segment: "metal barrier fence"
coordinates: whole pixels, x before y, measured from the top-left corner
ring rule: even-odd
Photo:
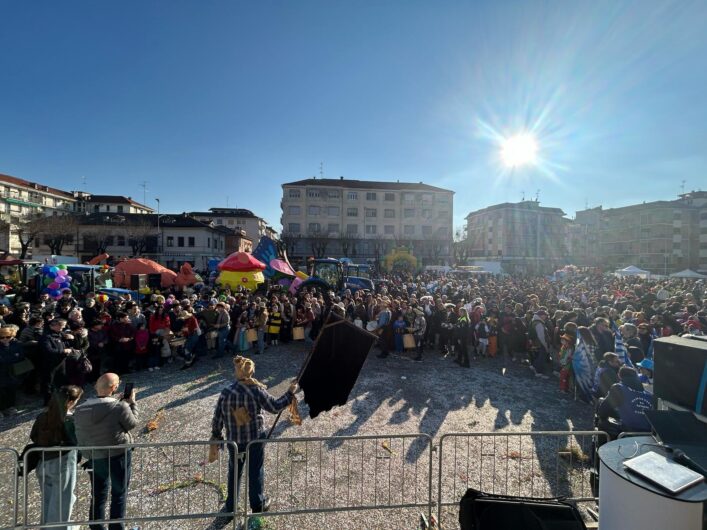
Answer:
[[[271,497],[270,510],[261,517],[287,517],[284,527],[303,528],[327,526],[312,520],[343,512],[352,513],[344,519],[337,519],[336,528],[387,527],[409,527],[421,512],[429,518],[434,510],[443,527],[448,529],[453,509],[468,488],[504,495],[528,497],[563,497],[576,502],[597,500],[593,493],[595,447],[609,438],[606,433],[597,431],[515,433],[458,433],[442,435],[436,448],[427,434],[266,439],[250,442],[244,470],[246,478],[257,461],[252,456],[259,451],[263,452],[264,492]],[[97,451],[124,451],[128,447],[133,461],[125,517],[117,520],[140,525],[143,530],[205,527],[204,518],[233,517],[231,529],[255,516],[247,503],[250,485],[246,479],[233,512],[221,512],[227,489],[229,451],[222,450],[216,463],[207,464],[210,442],[143,443],[111,447],[80,448],[84,459]],[[50,469],[39,469],[24,477],[18,490],[16,450],[0,448],[0,480],[15,493],[12,499],[4,499],[0,511],[0,528],[52,528],[66,525],[42,519],[42,495]],[[91,483],[96,474],[78,467],[75,490],[76,499],[70,519],[81,525],[104,522],[90,519]],[[70,456],[54,452],[61,448],[33,448],[25,454],[23,465],[27,466],[34,456],[54,456],[54,473],[71,467]],[[384,514],[384,522],[376,525],[353,514],[369,517],[374,510]],[[69,512],[60,499],[56,501],[59,511]],[[432,452],[437,451],[438,466],[433,466]],[[238,451],[234,442],[227,443],[233,452]],[[237,471],[232,482],[235,491]]]
[[[25,469],[33,459],[38,460],[37,470],[29,474],[25,473],[22,485],[22,522],[18,521],[23,529],[65,527],[68,519],[79,525],[107,523],[111,513],[107,508],[104,518],[90,510],[93,486],[100,492],[102,484],[111,484],[112,492],[126,490],[125,517],[114,517],[111,522],[139,523],[142,529],[177,528],[174,521],[182,521],[180,528],[190,528],[189,522],[200,523],[194,528],[204,528],[204,519],[218,516],[233,517],[232,528],[236,528],[240,516],[237,509],[232,512],[220,512],[227,493],[228,467],[228,450],[222,450],[214,463],[208,464],[209,442],[142,443],[108,447],[50,448],[32,448],[25,453],[23,464]],[[73,480],[76,501],[72,508],[70,499],[58,492],[61,484],[72,485]],[[77,449],[85,461],[93,462],[89,468],[76,467]],[[131,462],[129,476],[125,472],[128,457]],[[222,447],[229,446],[236,450],[235,442],[226,442]],[[114,499],[108,498],[106,504],[112,507]],[[43,505],[43,495],[52,500]],[[47,504],[53,505],[53,510],[47,511]]]
[[[598,431],[573,431],[567,432],[539,431],[518,433],[458,433],[446,434],[440,437],[437,499],[439,520],[444,528],[448,519],[443,511],[443,507],[457,505],[468,488],[494,494],[535,498],[562,497],[574,502],[595,501],[593,482],[598,479],[593,471],[596,448],[601,442],[608,440],[608,434]]]
[[[265,479],[264,490],[273,497],[269,512],[257,515],[265,517],[293,516],[381,510],[389,514],[393,510],[416,509],[430,515],[433,507],[432,490],[433,471],[431,436],[424,434],[338,437],[313,437],[281,439],[264,439],[250,442],[247,449],[246,472],[250,473],[251,467],[258,458],[257,453],[262,451],[264,457]],[[321,527],[321,523],[315,524],[310,518],[307,523],[298,523],[298,527]],[[379,527],[371,524],[351,522],[353,528]],[[248,488],[242,498],[248,499]],[[395,524],[388,524],[388,528],[395,528]],[[336,528],[344,528],[339,523]]]
[[[18,510],[18,467],[19,455],[16,450],[9,448],[0,448],[0,487],[4,493],[0,497],[0,528],[10,528],[14,527],[17,520]]]

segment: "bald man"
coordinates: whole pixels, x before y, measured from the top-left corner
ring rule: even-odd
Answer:
[[[129,444],[133,441],[130,431],[136,427],[138,422],[138,413],[135,399],[136,392],[127,400],[120,394],[117,399],[113,397],[120,384],[119,375],[112,373],[106,373],[99,377],[95,385],[96,397],[88,400],[75,409],[74,420],[79,446],[92,447],[102,447]],[[89,520],[106,520],[105,511],[109,488],[111,493],[111,502],[109,519],[125,518],[127,495],[131,469],[131,452],[128,450],[114,449],[89,449],[82,453],[91,461],[92,475],[92,495]],[[111,523],[108,530],[122,530],[125,526],[121,523]],[[93,530],[105,530],[105,524],[93,524],[89,526]]]

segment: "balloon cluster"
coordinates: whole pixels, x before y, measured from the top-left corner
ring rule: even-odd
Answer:
[[[63,263],[58,265],[44,265],[41,270],[43,277],[43,283],[44,287],[42,292],[48,293],[50,297],[56,300],[60,299],[62,295],[62,290],[69,288],[71,283],[72,279],[68,274],[67,266]]]

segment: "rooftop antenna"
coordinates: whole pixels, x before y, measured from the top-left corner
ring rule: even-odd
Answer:
[[[143,181],[141,185],[141,186],[143,189],[143,204],[146,204],[146,200],[147,186],[148,182],[147,181]]]
[[[86,176],[82,176],[81,178],[82,182],[82,187],[84,192],[86,190],[86,186],[87,180]]]
[[[226,196],[226,206],[228,209],[229,205],[229,196]]]
[[[585,198],[585,210],[588,209],[588,198]]]
[[[525,201],[525,192],[523,189],[521,192],[522,196],[521,200],[522,202]]]
[[[539,202],[539,199],[540,189],[537,189],[536,192],[535,198],[535,202]]]
[[[683,179],[681,182],[681,195],[685,193],[685,188],[686,180]]]
[[[320,162],[320,178],[323,179],[324,177],[323,166],[323,162]]]

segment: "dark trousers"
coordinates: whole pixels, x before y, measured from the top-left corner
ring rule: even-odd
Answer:
[[[533,366],[538,374],[545,374],[549,361],[549,353],[540,345],[535,353],[533,361]]]
[[[248,490],[250,507],[253,512],[261,512],[266,498],[264,494],[264,444],[254,444],[249,451],[249,465]],[[236,489],[240,491],[241,478],[245,464],[245,452],[247,447],[247,443],[237,444],[238,453],[236,455],[232,446],[227,446],[229,451],[228,492],[225,507],[225,511],[230,512],[234,512],[234,507],[235,493],[233,489],[234,481],[234,468],[237,462],[237,480]],[[238,458],[239,454],[244,458]]]
[[[109,519],[125,518],[127,496],[131,472],[131,451],[121,451],[121,454],[107,458],[96,459],[92,460],[92,478],[91,482],[92,494],[90,512],[89,516],[90,520],[105,520],[105,509],[110,487],[110,504]],[[123,523],[112,523],[108,525],[108,530],[123,530],[125,527]],[[90,524],[91,530],[105,530],[105,526],[101,524]]]
[[[8,385],[6,386],[2,385],[4,386],[0,386],[0,411],[14,406],[16,402],[16,387]]]

